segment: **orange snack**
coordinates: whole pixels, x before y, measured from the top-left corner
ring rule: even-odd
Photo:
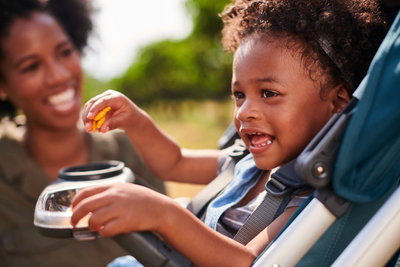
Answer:
[[[99,112],[93,120],[93,132],[96,132],[98,128],[100,128],[104,122],[105,120],[105,116],[108,111],[112,109],[109,107],[107,107],[105,108]]]
[[[96,127],[99,128],[100,128],[105,121],[105,116],[103,117],[96,122]]]
[[[95,118],[93,119],[96,121],[100,120],[103,116],[104,118],[106,114],[111,108],[109,107],[107,107],[105,108],[97,114]]]

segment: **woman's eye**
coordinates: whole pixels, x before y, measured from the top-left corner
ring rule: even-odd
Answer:
[[[61,51],[60,55],[63,57],[68,57],[73,51],[73,49],[72,49],[68,48],[70,49],[66,49],[62,51]]]
[[[38,69],[39,65],[39,63],[34,63],[30,64],[27,66],[21,69],[23,70],[20,72],[25,73],[29,72],[34,71],[37,69]]]
[[[267,98],[273,97],[278,95],[278,94],[269,90],[263,90],[262,93],[262,97]]]
[[[241,92],[234,92],[232,95],[232,97],[235,99],[233,100],[237,100],[244,99],[245,95]]]

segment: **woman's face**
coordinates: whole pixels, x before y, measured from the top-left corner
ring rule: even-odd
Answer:
[[[287,49],[277,45],[276,42],[270,43],[254,39],[250,39],[241,45],[235,55],[233,66],[232,91],[235,101],[234,123],[241,137],[252,154],[258,168],[268,170],[282,165],[297,157],[305,147],[332,116],[335,110],[335,90],[331,90],[322,100],[320,94],[321,80],[315,81],[311,80],[300,59]]]
[[[1,79],[0,84],[0,93],[5,94],[8,100],[25,113],[29,127],[37,127],[56,130],[63,130],[76,126],[80,110],[83,73],[80,64],[80,54],[57,21],[50,14],[36,12],[30,15],[28,19],[22,18],[16,19],[9,29],[9,34],[1,40],[1,46],[4,57],[0,62]]]

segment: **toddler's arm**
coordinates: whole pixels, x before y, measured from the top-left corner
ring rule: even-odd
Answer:
[[[109,90],[89,100],[85,105],[82,117],[87,132],[93,132],[93,120],[100,111],[107,107],[111,108],[106,114],[104,122],[99,129],[99,132],[105,132],[118,128],[124,130],[133,144],[138,153],[147,166],[152,170],[155,175],[164,180],[205,184],[209,183],[212,179],[216,177],[217,167],[217,161],[220,151],[218,150],[195,150],[183,149],[169,136],[161,129],[157,126],[150,116],[131,101],[124,95],[115,91]]]
[[[246,246],[215,231],[206,225],[191,213],[182,207],[172,199],[147,188],[133,184],[118,184],[96,186],[80,190],[72,201],[73,213],[71,220],[72,225],[76,225],[80,219],[90,212],[92,213],[89,219],[89,228],[94,231],[98,231],[100,235],[107,237],[119,234],[140,231],[153,231],[158,233],[170,244],[198,266],[250,266],[254,260],[283,227],[296,208],[288,209],[269,226]]]

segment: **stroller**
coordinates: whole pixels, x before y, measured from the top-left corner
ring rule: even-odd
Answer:
[[[308,239],[311,243],[293,245],[299,240],[291,235],[290,228],[295,229],[296,223],[289,226],[270,248],[269,252],[264,254],[263,257],[280,254],[271,247],[280,248],[285,235],[290,237],[293,246],[304,248],[304,252],[298,254],[298,258],[292,262],[281,266],[322,266],[352,266],[384,266],[400,246],[399,220],[398,215],[399,208],[398,204],[399,194],[398,186],[400,178],[400,129],[399,125],[400,113],[398,106],[400,98],[400,12],[372,62],[367,76],[359,88],[365,90],[353,114],[347,113],[351,118],[344,135],[336,161],[332,179],[333,195],[322,197],[317,195],[318,190],[323,191],[328,187],[324,186],[317,190],[316,197],[326,204],[316,217],[307,212],[312,208],[314,199],[301,213],[301,217],[308,217],[311,231],[307,231],[307,236],[303,240]],[[299,176],[311,177],[311,171],[301,167],[299,162]],[[307,158],[307,148],[300,157]],[[394,255],[393,261],[397,261],[398,255]],[[393,266],[395,262],[389,262],[387,266]],[[261,262],[253,266],[264,266]]]
[[[398,250],[400,246],[400,224],[399,209],[400,191],[396,190],[400,179],[400,111],[398,105],[400,101],[400,13],[399,13],[375,57],[367,75],[347,107],[339,114],[333,117],[298,158],[295,165],[296,174],[306,182],[317,188],[313,195],[300,207],[280,234],[255,261],[253,266],[281,266],[363,266],[394,266],[398,258]],[[145,266],[153,267],[194,266],[190,261],[156,235],[149,232],[143,232],[116,236],[115,240],[140,262]]]
[[[395,266],[399,256],[400,240],[400,189],[397,189],[400,179],[400,77],[400,13],[399,13],[375,57],[367,75],[356,92],[352,100],[341,114],[333,117],[298,158],[295,167],[297,175],[303,180],[317,188],[313,195],[295,214],[285,228],[254,263],[254,267],[271,266],[382,266]],[[134,234],[126,236],[118,236],[114,239],[146,266],[194,266],[191,262],[151,233]]]

